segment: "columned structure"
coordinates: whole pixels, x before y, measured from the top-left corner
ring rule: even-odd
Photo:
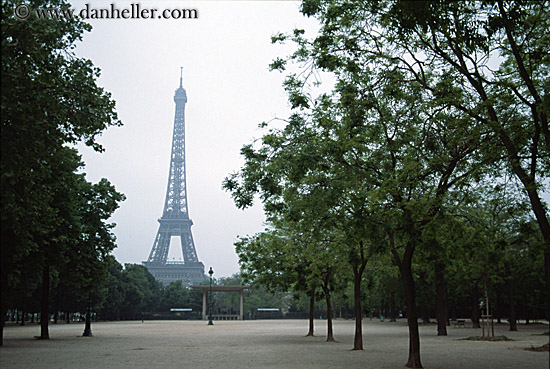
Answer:
[[[204,272],[204,265],[198,259],[191,231],[192,221],[189,216],[187,200],[185,146],[185,108],[187,100],[186,90],[182,86],[182,74],[179,87],[175,92],[174,98],[175,106],[175,114],[171,155],[169,174],[165,202],[162,217],[158,219],[159,227],[153,246],[147,261],[143,263],[155,278],[165,284],[175,281],[180,280],[186,285],[199,283],[206,279]],[[183,261],[170,262],[167,260],[172,236],[179,237],[181,242]]]
[[[236,320],[242,320],[244,312],[244,301],[243,294],[244,290],[254,288],[251,286],[212,286],[211,288],[212,292],[218,291],[225,292],[240,292],[240,312]],[[203,290],[202,319],[207,321],[208,317],[207,303],[209,297],[208,294],[211,286],[191,286],[191,288],[198,290]],[[230,319],[235,316],[229,315],[222,315],[222,316],[213,314],[214,319],[218,318],[226,319]]]

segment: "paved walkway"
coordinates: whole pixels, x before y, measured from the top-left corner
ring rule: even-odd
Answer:
[[[82,337],[83,323],[50,325],[50,340],[36,340],[31,337],[39,335],[39,325],[5,326],[4,347],[0,347],[0,365],[1,369],[20,368],[30,369],[37,368],[113,368],[203,368],[214,369],[239,368],[403,368],[408,356],[408,330],[404,319],[396,323],[373,321],[366,319],[364,323],[364,351],[351,351],[353,344],[354,322],[350,320],[336,320],[334,327],[336,343],[325,343],[326,321],[315,321],[316,337],[305,337],[307,320],[215,321],[213,327],[202,321],[99,322],[92,325],[93,337]],[[548,342],[548,336],[541,335],[549,325],[519,325],[519,332],[509,332],[506,325],[496,327],[495,335],[504,335],[516,341],[496,342],[463,341],[459,339],[482,334],[480,329],[448,327],[449,337],[437,337],[435,325],[421,326],[421,358],[426,369],[482,368],[549,369],[549,352],[531,352],[523,349],[533,346],[540,346]]]

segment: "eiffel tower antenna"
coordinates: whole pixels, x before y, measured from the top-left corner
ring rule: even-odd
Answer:
[[[159,228],[147,261],[143,263],[155,278],[165,284],[179,280],[185,285],[197,284],[206,279],[204,272],[204,265],[198,259],[191,231],[192,221],[189,217],[187,198],[185,148],[185,106],[187,102],[187,94],[182,85],[183,73],[183,66],[180,70],[180,87],[175,91],[174,100],[176,106],[174,122],[171,157],[167,189],[162,217],[158,219]],[[184,262],[167,261],[172,236],[180,238]]]

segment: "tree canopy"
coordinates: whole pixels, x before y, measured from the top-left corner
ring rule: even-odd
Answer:
[[[231,192],[238,208],[249,207],[257,193],[274,228],[255,237],[249,246],[256,245],[253,253],[238,244],[245,267],[278,254],[270,245],[280,248],[283,255],[293,239],[309,231],[316,235],[313,243],[337,260],[350,250],[349,266],[357,262],[357,252],[390,252],[403,280],[411,342],[407,367],[421,367],[417,315],[417,272],[432,276],[437,287],[438,320],[443,324],[446,295],[446,268],[455,258],[448,250],[451,244],[470,242],[469,248],[492,261],[491,252],[504,256],[503,240],[494,242],[495,228],[475,226],[476,232],[495,245],[491,250],[467,237],[451,237],[452,227],[458,225],[455,216],[475,216],[464,211],[474,204],[489,203],[489,194],[481,190],[489,183],[503,181],[503,172],[514,176],[512,187],[519,185],[521,196],[509,200],[524,210],[527,201],[532,213],[521,223],[530,224],[533,215],[544,243],[531,239],[529,247],[545,252],[546,283],[549,287],[550,243],[547,209],[541,197],[547,183],[550,160],[548,124],[548,2],[476,2],[328,1],[304,0],[301,9],[306,16],[315,17],[321,25],[319,34],[309,39],[301,29],[273,36],[273,42],[293,41],[297,47],[295,54],[274,60],[270,68],[285,71],[292,63],[299,73],[289,73],[284,85],[293,112],[282,128],[261,124],[267,131],[261,139],[240,150],[246,162],[241,169],[225,178],[224,187]],[[330,92],[313,96],[310,91],[319,82],[310,80],[319,72],[331,73],[336,80]],[[514,240],[519,229],[499,224],[507,239]],[[269,240],[284,229],[292,231],[278,244]],[[491,217],[490,205],[481,216],[488,222]],[[319,251],[309,261],[325,260]],[[426,261],[432,263],[433,271],[425,269]],[[469,259],[467,268],[475,268]],[[444,334],[444,324],[438,328]]]
[[[74,53],[75,42],[80,41],[83,33],[92,27],[78,19],[39,19],[32,16],[24,21],[16,19],[13,11],[20,1],[2,0],[2,50],[1,95],[2,123],[0,176],[2,209],[1,254],[2,327],[8,303],[9,291],[16,288],[25,269],[36,269],[41,277],[43,320],[42,338],[47,338],[48,305],[51,275],[62,272],[64,262],[71,264],[79,271],[100,271],[97,267],[114,247],[114,237],[111,231],[112,226],[105,223],[123,198],[106,179],[92,185],[79,173],[82,166],[81,159],[72,147],[78,142],[83,142],[98,151],[104,150],[94,139],[108,127],[121,125],[115,110],[115,104],[109,93],[95,83],[100,72],[89,60],[76,57]],[[78,273],[81,288],[89,291],[99,275],[94,273]],[[71,5],[63,0],[32,1],[32,6],[67,8]]]

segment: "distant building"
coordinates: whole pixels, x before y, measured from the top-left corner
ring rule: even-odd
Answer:
[[[191,231],[192,221],[189,217],[187,198],[185,150],[185,107],[187,100],[186,90],[182,86],[182,76],[180,76],[180,86],[175,92],[174,99],[175,105],[175,114],[172,145],[170,166],[166,196],[163,214],[158,221],[160,225],[151,251],[147,261],[143,263],[155,278],[166,285],[174,281],[181,280],[184,285],[198,284],[206,279],[203,262],[199,262]],[[180,236],[184,261],[167,261],[172,236]]]

